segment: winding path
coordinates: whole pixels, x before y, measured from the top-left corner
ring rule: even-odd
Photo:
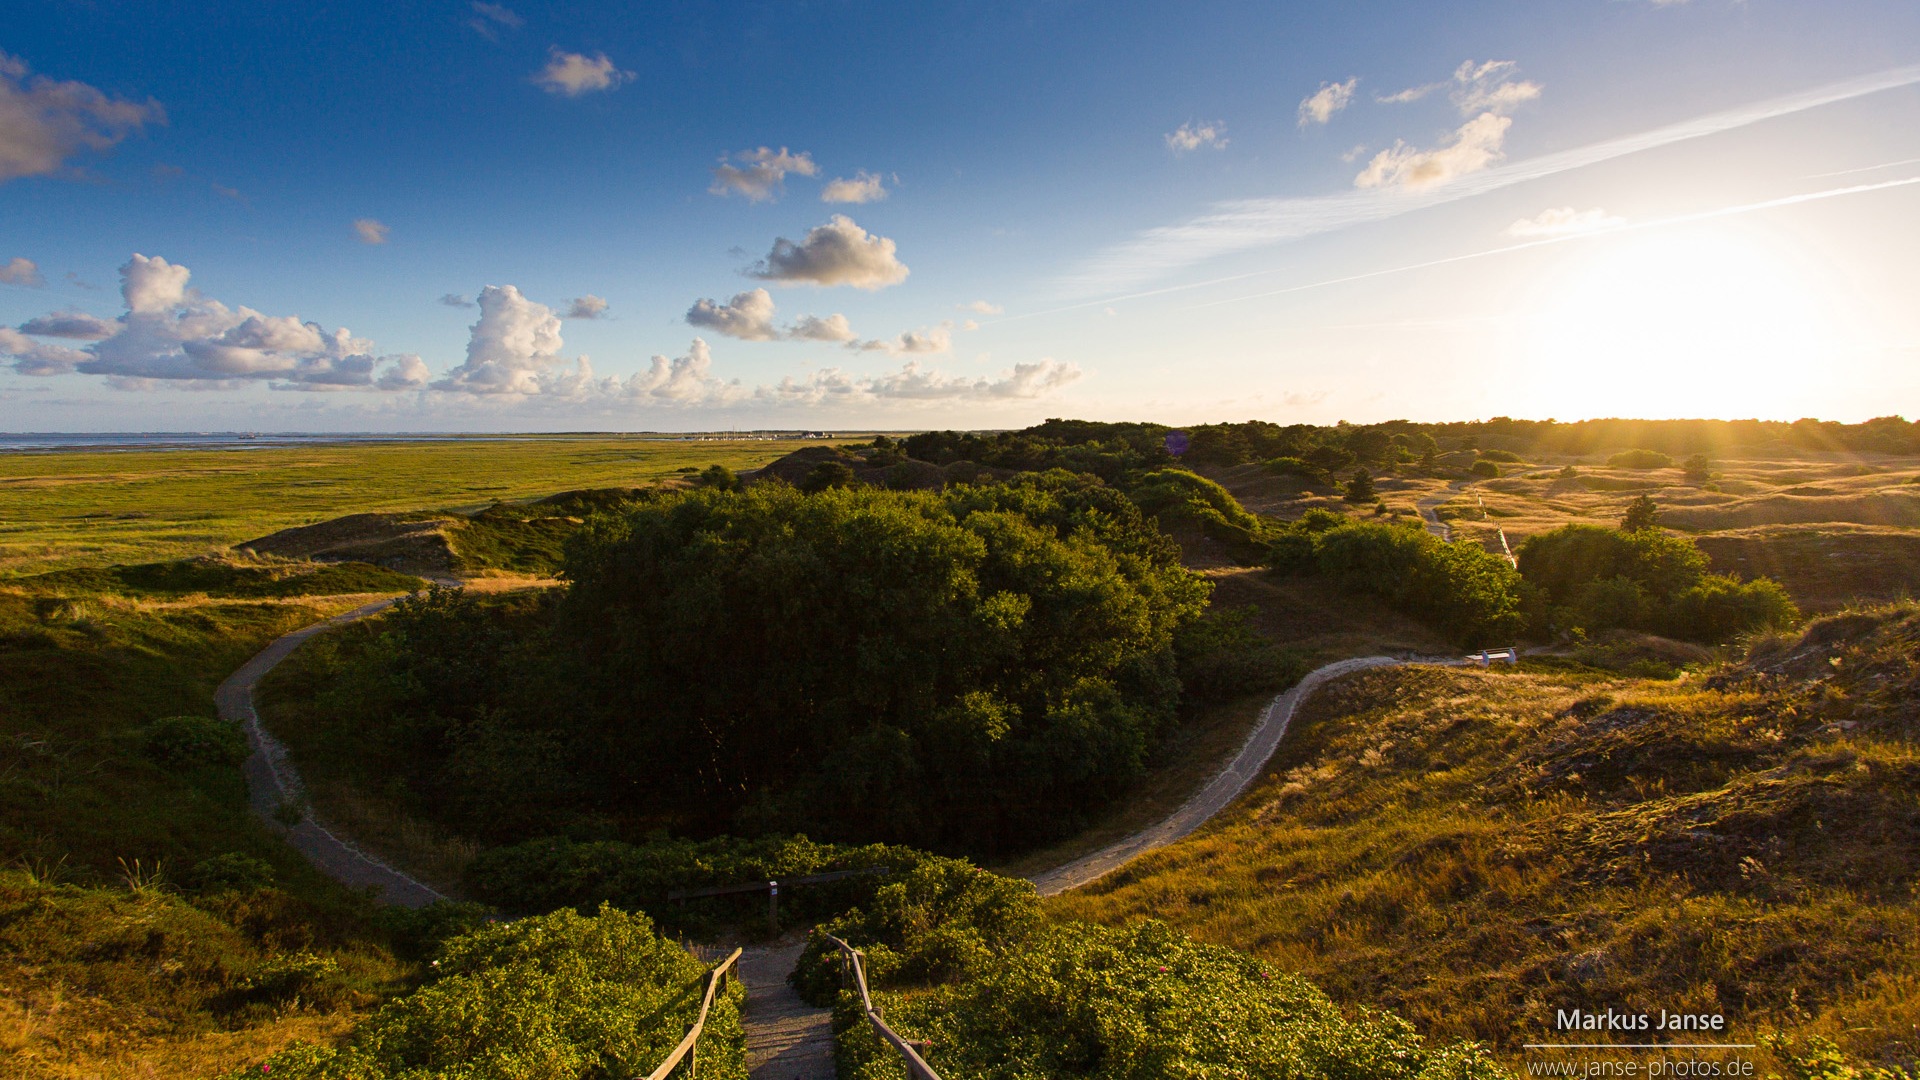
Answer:
[[[215,695],[220,715],[244,728],[252,751],[244,766],[251,808],[326,874],[353,887],[374,889],[382,901],[413,909],[447,897],[363,850],[326,827],[303,804],[303,787],[283,745],[262,727],[252,702],[259,680],[313,635],[384,611],[396,598],[375,602],[278,638],[221,684]],[[1092,882],[1140,856],[1188,836],[1240,795],[1275,752],[1299,706],[1326,682],[1360,670],[1409,662],[1395,657],[1379,656],[1343,660],[1320,667],[1273,700],[1234,758],[1184,804],[1161,822],[1095,852],[1032,878],[1042,895],[1053,895]],[[805,1006],[784,979],[797,961],[800,945],[748,950],[739,963],[748,994],[742,1025],[747,1029],[750,1075],[756,1080],[828,1080],[835,1075],[829,1011]],[[280,820],[288,806],[300,808],[301,818],[290,827]],[[1432,512],[1423,499],[1422,516]]]

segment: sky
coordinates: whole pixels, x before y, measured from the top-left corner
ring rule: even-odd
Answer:
[[[855,0],[673,5],[422,0],[401,4],[12,0],[0,29],[0,431],[456,431],[986,428],[1051,418],[1307,422],[1600,416],[1866,419],[1920,408],[1920,9],[1909,0],[1586,0],[1127,3]]]

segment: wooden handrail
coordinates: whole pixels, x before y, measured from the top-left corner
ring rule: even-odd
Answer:
[[[697,1073],[697,1056],[694,1051],[703,1030],[716,994],[724,990],[726,975],[736,964],[742,954],[742,949],[736,948],[730,955],[710,971],[703,1001],[698,1018],[678,1045],[660,1066],[647,1075],[646,1080],[664,1080],[681,1061],[691,1056],[690,1073]]]
[[[840,950],[849,967],[861,1000],[863,1010],[868,1021],[879,1035],[901,1053],[906,1062],[909,1080],[940,1080],[939,1076],[921,1056],[914,1046],[888,1026],[872,1003],[864,969],[863,954],[843,940],[823,931],[817,931]]]

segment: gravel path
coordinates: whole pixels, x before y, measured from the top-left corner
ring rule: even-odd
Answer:
[[[782,946],[747,948],[739,961],[739,970],[747,995],[741,1018],[747,1041],[747,1062],[751,1080],[832,1080],[836,1075],[830,1010],[806,1005],[786,979],[796,965],[805,942],[796,942]]]
[[[1451,527],[1438,516],[1436,508],[1453,498],[1464,485],[1455,483],[1441,493],[1416,501],[1416,509],[1423,519],[1429,532],[1443,540],[1451,540]]]
[[[370,616],[394,604],[395,598],[374,602],[326,621],[280,637],[217,687],[215,698],[220,717],[243,726],[251,751],[243,766],[252,810],[327,875],[354,888],[372,887],[383,902],[411,908],[423,907],[445,896],[355,846],[317,820],[304,803],[303,786],[288,757],[286,748],[260,725],[252,694],[260,679],[308,639],[320,632]],[[291,828],[279,819],[286,807],[300,808],[302,816]]]
[[[1356,671],[1405,662],[1394,657],[1378,656],[1344,660],[1323,666],[1306,675],[1297,685],[1276,697],[1233,760],[1173,814],[1154,825],[1094,853],[1031,878],[1042,895],[1049,896],[1087,884],[1138,857],[1187,836],[1232,802],[1256,776],[1277,748],[1297,707],[1324,683]]]

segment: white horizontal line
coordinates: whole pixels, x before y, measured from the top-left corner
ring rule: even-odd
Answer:
[[[1523,1049],[1645,1049],[1649,1048],[1662,1049],[1719,1049],[1754,1048],[1757,1044],[1683,1044],[1663,1043],[1641,1044],[1610,1044],[1524,1044]]]

